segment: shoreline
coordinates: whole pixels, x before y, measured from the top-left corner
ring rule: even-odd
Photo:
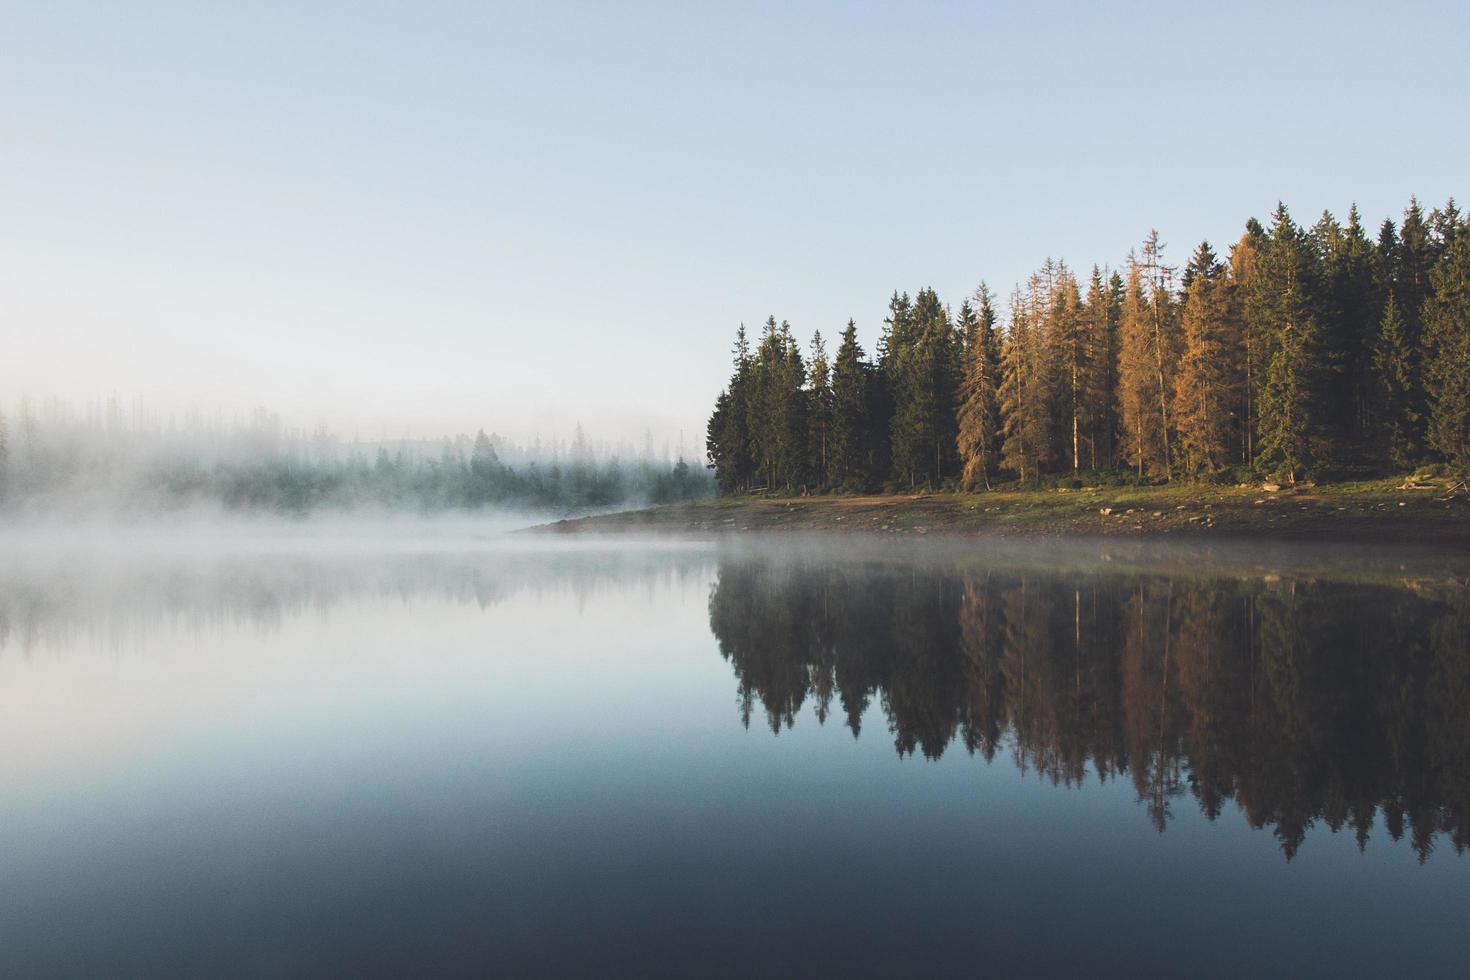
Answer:
[[[1300,541],[1470,547],[1470,495],[1435,484],[1395,484],[1384,482],[1276,489],[1190,485],[1068,490],[789,497],[759,496],[726,497],[559,521],[527,529],[533,532],[559,534],[684,534],[720,536],[745,533],[793,532],[914,538],[1098,537]]]

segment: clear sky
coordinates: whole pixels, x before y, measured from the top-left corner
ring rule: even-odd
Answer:
[[[1265,216],[1280,197],[1305,221],[1356,202],[1371,225],[1400,213],[1411,192],[1430,205],[1469,191],[1470,3],[957,4],[121,3],[2,0],[0,24],[0,405],[10,412],[19,396],[140,399],[157,410],[274,408],[293,424],[367,436],[434,435],[484,426],[515,435],[565,433],[579,420],[594,437],[701,441],[704,417],[727,372],[731,334],[742,320],[754,329],[769,313],[833,337],[850,315],[871,349],[890,291],[931,285],[955,304],[984,277],[1003,296],[1050,254],[1081,268],[1121,260],[1155,226],[1179,263],[1202,236],[1224,251],[1250,214]]]

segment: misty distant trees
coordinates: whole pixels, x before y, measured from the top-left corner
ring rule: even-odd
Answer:
[[[0,506],[18,512],[101,510],[132,512],[193,507],[300,514],[326,509],[360,508],[428,513],[497,509],[565,514],[705,498],[715,490],[709,473],[680,459],[673,463],[653,458],[623,460],[594,453],[581,435],[566,452],[541,452],[512,447],[480,430],[474,438],[376,445],[367,450],[318,436],[291,435],[265,416],[232,431],[169,432],[128,428],[117,417],[78,421],[63,414],[44,423],[24,400],[20,412],[21,444],[12,448],[7,423],[0,415]],[[498,442],[518,459],[515,465],[504,461]]]
[[[1266,225],[1251,219],[1225,259],[1202,241],[1181,269],[1168,261],[1164,242],[1152,231],[1120,270],[1093,267],[1084,286],[1065,263],[1051,260],[1012,293],[1003,329],[985,284],[953,310],[930,289],[892,295],[875,359],[862,351],[850,320],[830,365],[820,336],[805,360],[788,324],[769,319],[753,351],[741,327],[734,350],[734,369],[709,421],[705,448],[721,492],[977,488],[1002,478],[1033,485],[1086,472],[1143,481],[1269,477],[1293,481],[1333,474],[1376,473],[1434,463],[1470,468],[1470,224],[1452,201],[1427,213],[1412,199],[1400,222],[1386,221],[1371,239],[1354,206],[1344,224],[1326,212],[1312,227],[1299,226],[1281,204]]]

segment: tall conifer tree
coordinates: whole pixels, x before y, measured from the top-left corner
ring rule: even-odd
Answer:
[[[1188,283],[1180,316],[1184,347],[1175,381],[1173,411],[1178,433],[1176,453],[1181,471],[1190,476],[1213,473],[1225,464],[1231,428],[1231,390],[1229,365],[1232,360],[1229,339],[1227,285],[1223,271],[1207,241],[1201,243],[1186,270],[1184,280]]]
[[[1038,479],[1041,464],[1050,454],[1050,396],[1041,334],[1029,299],[1018,290],[1013,297],[1010,326],[1002,350],[1002,378],[999,396],[1003,425],[1003,436],[1001,465],[1015,471],[1023,484]]]
[[[813,482],[818,489],[826,489],[832,485],[831,442],[834,414],[834,404],[826,349],[821,333],[816,330],[811,343],[810,370],[809,374],[808,433],[809,438],[808,455]]]
[[[1373,353],[1375,392],[1373,415],[1383,456],[1393,468],[1402,469],[1412,466],[1417,454],[1416,434],[1421,427],[1411,398],[1415,358],[1409,343],[1406,325],[1394,295],[1391,291],[1387,299]]]
[[[1259,441],[1256,464],[1263,469],[1283,475],[1291,482],[1317,461],[1316,443],[1321,421],[1321,403],[1316,381],[1320,357],[1320,332],[1315,257],[1283,204],[1277,207],[1263,264],[1268,284],[1260,298],[1259,313],[1272,347],[1259,397]]]
[[[1462,470],[1470,468],[1470,233],[1451,225],[1448,246],[1430,275],[1431,292],[1424,305],[1425,343],[1426,353],[1425,376],[1430,412],[1428,435],[1430,446]]]
[[[857,341],[855,322],[849,319],[836,355],[832,379],[832,419],[829,456],[831,485],[835,488],[851,491],[865,489],[871,480],[868,452],[872,438],[869,411],[869,372],[862,349]]]
[[[988,307],[988,296],[982,284],[980,294],[985,305],[984,314],[977,313],[967,299],[961,306],[959,326],[965,339],[964,347],[965,367],[961,388],[957,422],[957,446],[961,467],[961,485],[963,489],[990,488],[989,476],[997,430],[996,376],[994,372],[991,347],[995,342],[993,324],[986,323],[986,316],[994,318]]]

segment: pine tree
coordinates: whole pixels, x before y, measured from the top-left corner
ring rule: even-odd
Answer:
[[[897,328],[890,334],[889,376],[894,405],[890,431],[894,480],[912,488],[922,484],[938,487],[949,470],[955,447],[955,407],[957,399],[957,343],[947,314],[933,289],[922,289],[916,296],[901,333]]]
[[[1187,286],[1180,319],[1183,337],[1183,351],[1175,380],[1173,412],[1178,434],[1176,453],[1181,470],[1189,477],[1212,473],[1225,466],[1231,429],[1231,380],[1229,374],[1230,356],[1227,289],[1224,273],[1207,241],[1201,243],[1183,275]]]
[[[906,483],[906,475],[899,472],[900,466],[894,462],[893,447],[895,417],[899,395],[897,390],[900,385],[898,363],[900,355],[912,341],[911,316],[912,303],[908,294],[895,291],[889,300],[889,310],[878,342],[876,367],[870,376],[869,395],[869,414],[875,430],[868,450],[875,479],[897,486]]]
[[[808,427],[809,446],[808,451],[815,485],[820,489],[831,487],[831,467],[830,442],[834,409],[826,350],[821,333],[818,329],[814,334],[811,347],[809,382]]]
[[[766,487],[789,491],[804,485],[806,436],[804,387],[805,367],[787,322],[778,326],[773,316],[766,322],[761,341],[752,360],[748,422],[753,459]]]
[[[1470,233],[1451,226],[1448,246],[1430,275],[1431,292],[1424,305],[1425,345],[1425,378],[1430,410],[1428,444],[1461,470],[1470,468]]]
[[[999,397],[1003,427],[1001,466],[1016,471],[1023,484],[1032,479],[1039,479],[1041,463],[1050,456],[1050,394],[1040,334],[1031,304],[1019,290],[1013,295],[1010,327],[1003,345]]]
[[[959,326],[964,338],[965,366],[957,418],[957,449],[962,468],[961,483],[963,489],[990,488],[989,477],[997,428],[996,382],[991,347],[994,343],[993,314],[988,308],[988,296],[983,284],[979,293],[985,308],[984,315],[977,313],[967,299],[961,306]],[[991,323],[986,322],[985,315],[992,319]]]
[[[1177,367],[1179,343],[1175,331],[1172,289],[1173,268],[1162,262],[1163,245],[1156,230],[1152,230],[1143,243],[1142,260],[1149,282],[1149,321],[1148,344],[1153,366],[1153,397],[1159,413],[1160,457],[1164,477],[1170,476],[1172,426],[1170,408],[1173,391],[1173,377]]]
[[[750,432],[751,410],[751,376],[752,360],[745,328],[742,323],[738,329],[733,354],[734,370],[726,388],[717,399],[715,410],[707,425],[706,448],[709,465],[715,470],[717,486],[722,494],[749,489],[755,473]]]
[[[1263,273],[1270,281],[1258,301],[1262,329],[1271,339],[1271,353],[1259,395],[1259,440],[1256,462],[1261,468],[1284,475],[1290,482],[1319,459],[1315,449],[1320,421],[1320,397],[1316,389],[1316,373],[1320,360],[1320,324],[1318,316],[1317,272],[1310,249],[1283,205],[1278,205],[1263,262]]]
[[[1079,330],[1088,355],[1083,360],[1079,395],[1084,445],[1088,469],[1112,468],[1113,463],[1113,436],[1117,427],[1115,404],[1118,318],[1115,304],[1100,269],[1093,266],[1086,298],[1079,313]]]
[[[1406,326],[1394,295],[1390,292],[1385,306],[1373,352],[1373,375],[1376,384],[1374,414],[1385,459],[1396,469],[1404,469],[1412,465],[1417,455],[1415,435],[1420,427],[1411,399],[1414,357],[1408,341]]]
[[[1430,274],[1435,262],[1435,246],[1429,225],[1416,198],[1412,198],[1399,228],[1396,250],[1391,260],[1391,287],[1395,292],[1404,320],[1409,346],[1413,354],[1411,369],[1410,398],[1414,416],[1421,420],[1419,428],[1410,442],[1421,452],[1427,438],[1428,400],[1424,374],[1424,305],[1431,289]]]
[[[1056,419],[1059,427],[1054,444],[1063,447],[1065,462],[1075,474],[1082,468],[1082,436],[1086,406],[1086,383],[1092,368],[1088,336],[1083,327],[1081,304],[1076,280],[1064,265],[1059,264],[1052,286],[1045,340],[1047,348],[1050,377],[1055,381]]]
[[[836,357],[832,379],[832,418],[829,455],[829,483],[835,488],[849,491],[866,489],[873,477],[868,465],[868,447],[871,440],[871,423],[869,415],[869,370],[862,350],[857,341],[855,323],[850,318],[843,333]]]
[[[1122,309],[1118,366],[1118,403],[1123,456],[1137,471],[1140,476],[1161,474],[1167,467],[1167,459],[1162,453],[1163,440],[1159,428],[1160,418],[1156,402],[1156,360],[1152,353],[1153,317],[1150,302],[1145,292],[1143,266],[1134,260],[1130,265]]]
[[[1309,378],[1312,353],[1316,346],[1316,320],[1309,317],[1285,326],[1268,368],[1261,396],[1262,429],[1257,465],[1269,471],[1284,475],[1288,482],[1295,484],[1298,475],[1311,463],[1310,436],[1313,424]]]
[[[1238,323],[1238,350],[1242,365],[1241,422],[1239,434],[1240,463],[1253,464],[1256,454],[1256,435],[1259,425],[1259,394],[1265,367],[1269,359],[1267,318],[1264,314],[1265,278],[1262,268],[1269,237],[1256,218],[1250,218],[1241,238],[1232,249],[1230,258],[1231,276],[1234,287],[1232,314]]]
[[[987,284],[982,281],[975,293],[976,310],[979,323],[979,339],[985,345],[988,375],[990,379],[992,392],[992,412],[994,423],[989,452],[991,460],[999,460],[1001,437],[1000,414],[998,396],[1001,374],[1001,355],[1002,339],[993,297]]]
[[[1324,327],[1323,343],[1334,353],[1328,367],[1323,409],[1334,443],[1341,448],[1363,444],[1368,425],[1372,396],[1372,371],[1373,349],[1384,302],[1378,254],[1363,229],[1356,205],[1350,209],[1347,227],[1340,227],[1326,214],[1315,231],[1323,267],[1325,303],[1331,319]]]

